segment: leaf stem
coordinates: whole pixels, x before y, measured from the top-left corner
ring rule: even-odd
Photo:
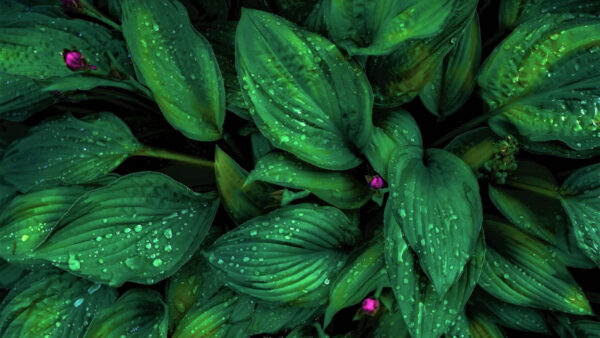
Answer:
[[[558,190],[551,190],[544,188],[525,183],[515,181],[510,179],[506,181],[505,185],[516,188],[536,193],[553,199],[560,199],[560,194]]]
[[[471,120],[465,123],[459,127],[437,139],[430,147],[436,147],[448,142],[457,136],[476,127],[485,122],[499,111],[491,111],[493,112],[486,113]]]
[[[134,153],[134,156],[138,156],[151,157],[172,160],[184,163],[192,164],[198,166],[204,167],[208,167],[212,168],[214,166],[214,162],[201,158],[185,154],[177,153],[172,152],[168,150],[148,147],[144,147]]]

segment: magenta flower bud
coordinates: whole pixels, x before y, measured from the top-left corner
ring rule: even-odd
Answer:
[[[370,188],[375,189],[379,189],[383,188],[384,182],[382,178],[380,176],[376,175],[370,180],[369,184]]]
[[[362,308],[367,314],[371,314],[375,312],[379,307],[379,302],[377,299],[371,298],[365,298],[362,303]]]
[[[66,51],[64,52],[63,53],[63,57],[66,64],[68,68],[74,71],[77,71],[82,69],[85,67],[86,63],[83,57],[80,52],[76,51]]]

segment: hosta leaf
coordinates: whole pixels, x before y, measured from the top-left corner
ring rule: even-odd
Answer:
[[[396,149],[389,162],[390,200],[394,216],[400,225],[408,243],[418,256],[420,265],[440,296],[446,293],[459,277],[475,248],[481,227],[482,217],[482,208],[478,184],[470,168],[456,156],[446,151],[438,149],[429,149],[425,151],[420,147],[409,146]]]
[[[500,25],[511,29],[526,21],[543,14],[550,13],[560,13],[564,12],[571,13],[585,13],[596,14],[600,13],[600,4],[594,1],[582,0],[563,0],[559,1],[551,0],[500,0],[499,17]]]
[[[251,141],[253,160],[256,165],[257,161],[275,148],[272,145],[262,134],[258,133],[252,133],[251,136]]]
[[[306,31],[275,15],[255,10],[244,10],[236,32],[236,64],[243,94],[251,108],[250,112],[254,121],[261,132],[274,146],[289,152],[306,162],[325,169],[342,170],[356,167],[361,161],[355,148],[363,148],[369,140],[372,130],[372,93],[367,78],[358,66],[346,60],[340,51],[331,42],[316,34]]]
[[[600,76],[600,67],[597,67],[600,57],[600,22],[593,16],[566,14],[556,14],[543,16],[527,22],[519,27],[500,44],[488,58],[482,68],[478,79],[481,95],[493,111],[489,123],[492,129],[501,136],[515,135],[524,148],[536,152],[558,156],[578,158],[589,157],[597,153],[600,141],[596,119],[597,98],[600,94],[600,89],[596,84]]]
[[[225,93],[222,76],[217,61],[209,43],[191,24],[185,7],[175,0],[124,0],[123,5],[123,32],[138,75],[151,90],[154,98],[169,123],[189,138],[200,141],[212,141],[220,139],[225,115]]]
[[[597,179],[600,175],[600,165],[596,164],[582,168],[576,171],[566,180],[561,188],[561,194],[560,201],[569,218],[571,225],[571,229],[574,234],[577,244],[581,249],[596,265],[600,265],[600,235],[598,231],[598,223],[600,220],[600,204],[598,200],[600,192],[600,184]]]
[[[447,21],[450,20],[461,0],[445,0],[424,2],[417,0],[388,0],[324,0],[322,4],[324,8],[324,17],[329,35],[336,43],[347,49],[351,54],[368,55],[381,55],[388,54],[396,49],[402,43],[411,40],[429,37],[442,32]]]
[[[277,209],[265,215],[257,217],[228,232],[216,241],[207,253],[211,265],[225,275],[225,284],[237,291],[260,299],[267,302],[284,303],[309,307],[326,303],[331,282],[346,262],[348,255],[342,247],[354,245],[359,236],[359,231],[341,211],[332,207],[320,207],[310,204],[298,204]]]
[[[403,235],[399,225],[392,215],[392,205],[387,203],[384,218],[384,235],[386,239],[384,251],[386,266],[394,294],[409,331],[413,337],[437,337],[446,331],[462,310],[473,290],[481,272],[485,247],[481,236],[478,241],[474,253],[456,282],[452,284],[444,295],[440,296],[434,285],[422,273]]]
[[[215,175],[218,189],[222,200],[223,206],[232,219],[237,224],[242,223],[252,218],[263,214],[277,204],[272,194],[275,189],[261,182],[254,182],[250,184],[244,185],[248,177],[248,172],[240,166],[230,157],[218,147],[216,147],[215,154]]]
[[[478,172],[478,169],[483,167],[486,163],[492,159],[494,154],[495,143],[501,139],[496,135],[488,127],[481,127],[461,134],[452,140],[444,149],[452,153],[460,158],[472,168],[477,176]]]
[[[420,95],[421,100],[429,111],[435,115],[443,117],[451,115],[461,108],[471,95],[476,84],[475,79],[476,74],[481,61],[481,41],[479,21],[478,16],[474,15],[470,23],[460,37],[454,47],[437,69],[430,82],[424,88]]]
[[[371,140],[365,150],[365,155],[371,165],[384,179],[388,180],[388,162],[396,148],[409,145],[422,146],[422,140],[420,131],[415,121],[409,113],[402,109],[396,110],[378,114]]]
[[[346,209],[358,209],[371,198],[371,192],[366,182],[347,172],[325,170],[301,161],[288,153],[280,151],[273,151],[259,159],[254,168],[250,173],[246,181],[246,189],[251,184],[257,181],[262,181],[290,188],[308,190],[321,199],[337,208]]]
[[[153,284],[172,275],[187,261],[198,248],[210,227],[218,206],[218,199],[215,193],[197,194],[181,184],[162,174],[150,172],[140,172],[124,176],[103,188],[91,191],[83,195],[60,220],[55,231],[42,246],[34,252],[35,258],[43,259],[62,269],[68,270],[72,273],[95,281],[113,286],[119,286],[128,281],[144,284]]]
[[[499,219],[488,217],[484,223],[484,228],[486,235],[488,246],[486,253],[486,259],[479,285],[488,293],[501,300],[516,305],[558,311],[580,315],[591,314],[591,308],[585,296],[565,266],[557,257],[553,249],[538,239]]]
[[[537,309],[518,306],[505,302],[490,296],[486,293],[480,290],[475,292],[469,301],[470,309],[474,312],[483,314],[498,324],[515,330],[550,334],[550,332],[543,312]]]
[[[292,0],[275,0],[271,2],[273,6],[275,11],[282,12],[285,18],[300,25],[304,23],[312,11],[315,6],[319,3],[319,0],[306,0],[302,1]]]
[[[51,92],[43,91],[44,85],[26,76],[17,75],[0,72],[0,117],[7,120],[14,121],[23,121],[39,111],[49,106],[58,101],[58,97]]]
[[[447,4],[452,3],[451,14],[444,23],[442,30],[432,36],[404,41],[391,54],[369,58],[366,67],[370,82],[373,87],[375,102],[378,106],[395,107],[411,100],[419,94],[430,80],[445,56],[449,53],[454,45],[452,42],[458,39],[470,22],[475,12],[477,1],[471,0],[449,0],[422,2],[424,1],[408,1],[432,8],[436,7],[443,3]],[[421,21],[417,20],[419,25],[432,25],[432,21]],[[405,1],[395,0],[394,3],[409,3]]]
[[[502,338],[506,336],[504,334],[498,325],[494,323],[491,319],[485,316],[475,313],[469,319],[469,331],[470,335],[474,338]]]
[[[8,295],[0,305],[0,337],[21,337],[25,338],[46,337],[52,338],[67,337],[82,337],[91,319],[100,311],[112,303],[116,298],[116,290],[80,279],[70,274],[56,271],[31,273],[23,279],[19,283]]]
[[[160,294],[154,290],[146,289],[131,289],[121,295],[117,301],[99,312],[92,320],[85,334],[84,338],[127,337],[148,337],[167,338],[167,308]]]
[[[406,338],[410,337],[409,333],[400,311],[396,310],[397,311],[387,311],[383,313],[379,319],[379,322],[377,327],[373,333],[373,338]]]
[[[252,314],[252,319],[248,328],[248,333],[253,335],[258,334],[275,334],[285,329],[294,328],[308,323],[320,309],[318,308],[307,308],[291,306],[283,306],[258,303]]]
[[[16,284],[21,277],[28,272],[22,268],[10,263],[0,259],[0,289],[9,289],[16,285]]]
[[[371,292],[379,288],[388,287],[390,283],[385,267],[383,239],[379,236],[367,244],[363,246],[356,257],[342,270],[332,286],[329,298],[329,303],[326,310],[324,322],[324,327],[327,327],[335,314],[343,308],[357,304]]]
[[[23,192],[45,182],[57,180],[75,184],[88,182],[106,174],[115,168],[124,160],[141,147],[125,123],[113,114],[107,113],[97,113],[78,119],[70,115],[48,121],[32,128],[27,136],[10,144],[0,163],[0,176]]]

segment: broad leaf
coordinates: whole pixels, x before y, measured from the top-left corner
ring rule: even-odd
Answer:
[[[600,14],[600,4],[594,1],[584,0],[563,0],[559,1],[553,0],[501,0],[499,10],[499,20],[501,26],[512,29],[520,24],[538,16],[548,13],[581,13]]]
[[[260,334],[276,334],[283,330],[297,327],[310,322],[319,313],[321,309],[317,307],[308,307],[308,308],[282,305],[275,305],[258,303],[252,314],[252,319],[248,328],[248,333],[253,335]]]
[[[481,61],[481,41],[479,21],[478,16],[474,15],[470,23],[455,43],[454,47],[437,69],[429,83],[426,85],[420,95],[421,100],[429,111],[437,116],[445,117],[451,115],[461,108],[470,97],[476,84],[475,78]]]
[[[278,205],[272,194],[275,189],[268,185],[260,182],[254,182],[247,185],[248,172],[237,164],[233,159],[218,147],[216,147],[215,154],[215,174],[217,186],[222,200],[222,205],[235,223],[240,224],[250,219],[263,214],[273,207]]]
[[[55,103],[59,100],[59,96],[51,92],[44,91],[44,85],[26,76],[11,74],[0,71],[0,117],[7,120],[14,121],[23,121],[39,111]]]
[[[482,236],[478,241],[474,253],[456,282],[452,284],[444,295],[440,296],[433,283],[422,274],[417,262],[392,214],[392,205],[388,203],[384,216],[385,258],[386,266],[394,294],[409,331],[413,337],[438,337],[448,329],[465,305],[477,282],[482,268],[485,249]]]
[[[273,145],[260,133],[259,132],[251,134],[251,143],[253,159],[254,163],[256,164],[260,158],[261,158],[274,149]]]
[[[141,147],[125,123],[113,114],[107,113],[99,113],[86,116],[80,119],[67,115],[57,119],[50,120],[31,129],[28,135],[10,144],[0,163],[0,175],[8,182],[16,186],[22,193],[38,185],[50,181],[57,180],[73,184],[86,183],[104,175],[114,169],[123,161]]]
[[[408,338],[410,337],[409,333],[400,311],[396,310],[397,311],[387,311],[382,314],[378,321],[379,321],[377,327],[373,333],[373,338],[389,338],[393,337],[398,338]]]
[[[371,114],[372,106],[372,92],[365,74],[354,64],[348,61],[332,43],[319,35],[306,31],[275,15],[255,10],[244,10],[236,32],[236,64],[243,94],[250,107],[250,114],[262,134],[276,147],[289,152],[306,162],[325,169],[342,170],[353,168],[362,163],[355,149],[364,147],[369,140],[372,130]]]
[[[146,289],[131,289],[126,292],[114,303],[97,313],[91,322],[85,334],[84,338],[125,337],[148,337],[167,338],[167,308],[160,294],[154,290]]]
[[[492,111],[489,123],[492,129],[501,136],[514,135],[522,146],[531,151],[563,157],[582,158],[597,154],[600,141],[596,119],[597,98],[600,94],[600,89],[596,84],[600,78],[600,67],[596,67],[600,59],[600,23],[595,16],[564,14],[552,14],[529,21],[520,26],[500,44],[488,58],[482,68],[478,79],[481,95]]]
[[[27,271],[20,267],[0,259],[0,289],[10,289],[16,285],[20,278],[27,274]]]
[[[474,251],[481,228],[482,216],[482,208],[478,184],[470,168],[456,156],[446,151],[438,149],[429,149],[425,151],[420,147],[408,146],[396,149],[389,162],[390,201],[394,217],[400,225],[408,243],[418,256],[420,265],[433,284],[436,291],[440,296],[445,294],[463,272],[465,265]]]
[[[584,294],[562,261],[558,259],[554,250],[540,240],[497,218],[487,218],[484,225],[488,247],[486,254],[486,259],[479,285],[488,293],[501,300],[516,305],[564,312],[581,315],[591,314],[591,308]]]
[[[181,184],[162,174],[150,172],[140,172],[124,176],[103,188],[91,191],[83,195],[60,220],[55,231],[42,246],[34,252],[35,258],[43,259],[58,267],[97,282],[117,287],[128,281],[144,284],[153,284],[174,274],[195,252],[204,238],[213,220],[219,203],[215,193],[197,194]]]
[[[360,235],[359,231],[341,211],[332,207],[320,207],[310,204],[298,204],[277,209],[265,215],[257,217],[228,232],[216,241],[207,253],[211,265],[225,275],[225,284],[238,292],[272,303],[283,303],[308,307],[325,304],[331,284],[349,256],[343,247],[354,245]]]
[[[358,303],[370,293],[378,288],[389,287],[390,282],[385,267],[383,238],[377,236],[374,240],[364,245],[352,261],[342,270],[332,286],[329,298],[329,303],[326,310],[324,322],[324,327],[327,327],[334,315],[342,309]]]
[[[325,170],[301,161],[288,153],[280,151],[273,151],[259,159],[254,168],[247,177],[245,188],[257,181],[266,182],[290,188],[308,190],[324,201],[338,208],[345,209],[358,209],[371,198],[371,192],[366,182],[347,172]]]
[[[23,279],[19,283],[7,296],[0,305],[0,337],[47,337],[51,338],[74,337],[82,337],[90,321],[97,313],[111,304],[116,298],[116,290],[80,279],[70,274],[56,271],[31,273]]]
[[[375,123],[375,127],[370,141],[364,152],[369,162],[376,172],[381,175],[384,179],[388,180],[388,162],[396,148],[411,145],[418,146],[422,146],[422,140],[419,128],[415,121],[409,113],[402,109],[396,110],[378,114]]]
[[[222,77],[216,58],[208,41],[192,26],[185,7],[177,1],[169,0],[124,0],[123,5],[123,32],[138,75],[150,89],[155,100],[169,123],[189,138],[200,141],[212,141],[220,139],[225,115],[225,91]]]
[[[483,315],[477,313],[472,315],[469,319],[469,334],[474,338],[501,338],[505,337],[505,335],[498,325],[489,318]]]

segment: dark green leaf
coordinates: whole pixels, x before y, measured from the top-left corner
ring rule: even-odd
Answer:
[[[320,308],[287,306],[274,305],[258,303],[252,314],[252,319],[248,331],[249,334],[275,334],[283,330],[297,327],[307,323],[315,317],[315,313],[320,311]]]
[[[78,119],[70,115],[45,122],[31,129],[27,136],[10,144],[0,163],[0,176],[23,192],[45,182],[56,180],[75,184],[88,182],[104,175],[114,169],[124,160],[141,147],[125,123],[113,114],[107,113],[98,113]]]
[[[97,313],[111,304],[116,298],[116,290],[80,279],[70,274],[56,271],[32,273],[20,281],[16,287],[10,292],[0,305],[0,337],[42,337],[55,338],[70,337],[77,338],[82,337],[90,321]]]
[[[245,188],[249,188],[249,185],[257,181],[262,181],[290,188],[308,190],[321,199],[337,208],[346,209],[358,209],[371,198],[371,192],[366,182],[347,172],[325,170],[301,161],[288,153],[280,151],[273,151],[259,159],[254,168],[247,177]]]
[[[371,122],[372,92],[366,77],[360,68],[348,61],[334,45],[323,37],[301,29],[286,20],[268,13],[254,10],[244,10],[236,32],[236,64],[244,96],[251,107],[250,113],[262,134],[275,146],[293,154],[302,160],[324,169],[343,170],[355,167],[361,163],[356,150],[364,147],[369,141],[373,127]]]
[[[138,75],[151,90],[154,98],[169,123],[189,138],[200,141],[212,141],[220,139],[225,115],[225,91],[222,77],[216,58],[208,41],[192,26],[185,7],[175,0],[123,0],[123,32]]]
[[[28,272],[22,268],[10,263],[0,259],[0,289],[9,289],[16,285],[20,278]]]
[[[259,161],[258,160],[274,149],[273,145],[260,133],[252,133],[251,136],[251,140],[253,160],[255,164]]]
[[[360,235],[359,231],[340,210],[330,207],[320,207],[309,204],[298,204],[277,209],[265,215],[257,217],[228,232],[216,241],[207,253],[211,265],[225,274],[225,284],[237,291],[260,299],[264,301],[309,307],[326,303],[330,285],[347,260],[348,255],[342,247],[354,245]]]
[[[128,281],[144,284],[153,284],[174,274],[195,252],[204,238],[213,220],[219,203],[215,193],[197,194],[181,184],[162,174],[150,172],[140,172],[124,176],[105,187],[84,194],[69,210],[58,223],[57,229],[42,246],[34,252],[34,257],[45,260],[56,266],[88,279],[113,286],[119,286]]]
[[[563,0],[559,1],[553,0],[501,0],[500,3],[499,13],[500,23],[502,27],[506,27],[511,29],[535,17],[548,13],[581,13],[600,14],[600,4],[594,1],[584,0]]]
[[[378,325],[373,334],[373,338],[409,338],[410,336],[402,315],[400,311],[386,311],[380,316]]]
[[[433,284],[436,291],[440,296],[445,294],[463,272],[465,265],[474,251],[481,228],[482,216],[482,208],[478,183],[469,167],[455,155],[441,149],[429,149],[425,151],[420,147],[408,146],[396,149],[389,162],[390,200],[394,216],[400,225],[408,243],[418,256],[420,265]]]
[[[114,338],[126,336],[127,337],[137,337],[144,338],[148,337],[167,338],[167,308],[160,294],[154,290],[146,289],[131,289],[121,295],[117,301],[109,306],[101,310],[92,320],[85,334],[84,338]]]
[[[501,338],[506,337],[502,331],[499,326],[494,323],[491,319],[485,316],[478,314],[473,314],[469,319],[469,331],[470,335],[474,338]]]

